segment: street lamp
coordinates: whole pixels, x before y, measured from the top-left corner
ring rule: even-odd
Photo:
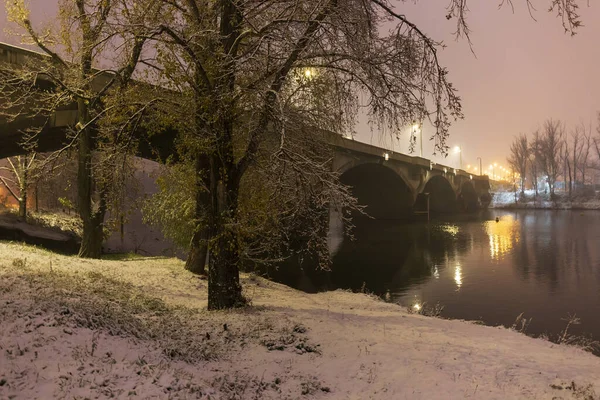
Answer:
[[[459,154],[459,169],[463,170],[462,169],[462,154],[461,147],[459,146],[455,146],[454,151]]]

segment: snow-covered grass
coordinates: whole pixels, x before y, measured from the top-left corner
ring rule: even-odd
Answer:
[[[181,261],[167,258],[113,257],[109,260],[82,260],[16,244],[0,243],[0,398],[115,398],[296,399],[300,398],[337,399],[480,399],[555,398],[597,399],[600,388],[600,359],[576,348],[531,338],[510,330],[410,314],[398,306],[365,295],[339,291],[309,295],[252,275],[242,275],[244,289],[253,306],[236,311],[206,312],[206,282],[186,272]]]
[[[523,198],[517,193],[518,202],[515,202],[515,193],[511,191],[500,191],[493,194],[490,208],[521,209],[568,209],[585,210],[600,209],[600,197],[592,195],[574,195],[570,198],[566,194],[561,192],[557,193],[554,200],[550,199],[549,193],[539,193],[536,198],[533,190],[526,190]]]

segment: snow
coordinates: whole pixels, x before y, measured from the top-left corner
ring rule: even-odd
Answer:
[[[539,194],[536,201],[534,190],[525,190],[525,201],[521,200],[515,203],[515,192],[497,192],[493,194],[490,208],[530,209],[563,209],[586,210],[593,210],[600,209],[600,198],[594,197],[588,197],[574,196],[570,199],[563,193],[557,193],[557,200],[551,201],[548,194],[542,193]]]
[[[97,398],[184,399],[188,398],[235,399],[292,399],[305,398],[328,399],[597,399],[600,392],[600,359],[579,349],[528,337],[501,327],[487,327],[464,321],[439,319],[408,313],[405,309],[367,295],[342,291],[308,294],[250,275],[243,275],[244,290],[253,306],[240,311],[210,313],[203,310],[206,300],[206,282],[185,272],[181,261],[164,258],[136,258],[112,261],[80,260],[24,246],[0,242],[0,399]],[[227,332],[211,330],[214,343],[233,344],[215,349],[215,357],[189,362],[165,356],[162,338],[141,339],[123,334],[111,337],[106,330],[84,327],[54,311],[41,293],[51,292],[58,281],[26,280],[26,276],[46,276],[50,272],[59,276],[84,276],[93,273],[109,278],[133,291],[138,289],[207,319],[207,330],[212,320],[219,328],[225,321],[229,326]],[[75,293],[56,286],[67,302]],[[233,345],[244,335],[244,346]],[[203,330],[193,340],[202,340]]]

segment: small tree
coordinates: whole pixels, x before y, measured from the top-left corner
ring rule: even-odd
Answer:
[[[13,112],[15,119],[26,110],[31,114],[48,118],[63,107],[77,105],[77,120],[72,127],[72,137],[64,146],[77,148],[78,162],[78,210],[83,223],[83,234],[79,256],[97,258],[101,256],[104,221],[108,206],[109,193],[113,185],[110,181],[112,169],[102,167],[112,163],[113,168],[123,144],[132,142],[122,134],[132,127],[132,119],[126,119],[119,129],[113,126],[109,133],[101,123],[103,119],[120,113],[125,115],[123,105],[124,95],[140,58],[145,41],[153,34],[139,28],[145,26],[144,19],[158,10],[152,1],[131,2],[124,0],[63,0],[59,2],[58,29],[42,29],[35,28],[30,17],[30,11],[25,0],[6,0],[7,17],[20,28],[25,41],[36,46],[44,53],[45,57],[34,57],[21,66],[12,68],[7,74],[9,78],[0,83],[5,115]],[[35,85],[39,78],[49,81],[51,90],[41,90]],[[103,143],[107,152],[93,154],[94,144]],[[112,63],[114,68],[104,71],[96,69],[101,63]],[[108,149],[110,143],[115,145]]]
[[[542,171],[545,175],[549,188],[551,198],[554,198],[555,192],[555,183],[560,173],[561,152],[564,144],[564,126],[560,121],[550,119],[544,122],[542,135],[540,141],[540,149],[539,154]]]
[[[540,164],[541,140],[539,130],[536,130],[533,135],[530,146],[529,153],[529,167],[532,185],[534,190],[534,196],[536,200],[538,196],[538,188]]]
[[[157,180],[158,192],[145,201],[142,208],[144,222],[148,223],[157,228],[181,250],[189,251],[195,227],[199,225],[194,219],[195,212],[194,169],[187,163],[180,162],[174,165],[165,166]],[[203,273],[204,271],[191,270],[195,273]],[[190,270],[187,264],[186,269]]]
[[[570,158],[570,150],[568,141],[565,139],[562,147],[560,156],[564,166],[563,174],[564,182],[565,187],[564,188],[565,193],[568,191],[569,198],[572,198],[573,178],[572,170],[574,169],[572,165],[576,160]],[[568,181],[566,180],[568,176]]]
[[[586,177],[587,169],[590,163],[589,157],[592,146],[593,141],[592,132],[592,128],[591,124],[586,128],[583,122],[580,125],[580,129],[582,133],[581,146],[579,152],[579,171],[581,175],[581,179],[582,185],[586,185]]]
[[[524,196],[524,191],[525,181],[527,174],[527,166],[529,162],[530,149],[527,136],[521,133],[519,136],[514,139],[510,147],[511,154],[507,161],[512,168],[513,175],[513,179],[515,170],[520,176],[520,186],[521,196]]]

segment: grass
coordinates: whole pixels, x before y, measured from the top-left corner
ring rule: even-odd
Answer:
[[[219,359],[252,343],[266,345],[295,333],[296,325],[284,319],[271,317],[255,308],[210,313],[205,310],[206,298],[206,283],[184,270],[181,261],[174,259],[150,259],[127,256],[123,257],[116,256],[111,260],[84,260],[73,257],[61,256],[30,246],[0,243],[0,293],[4,298],[30,299],[28,313],[50,313],[56,316],[58,323],[62,325],[100,330],[116,336],[122,336],[151,341],[156,344],[166,357],[192,363]],[[297,340],[290,340],[290,344],[304,346],[304,342]],[[242,313],[243,319],[232,315]]]

